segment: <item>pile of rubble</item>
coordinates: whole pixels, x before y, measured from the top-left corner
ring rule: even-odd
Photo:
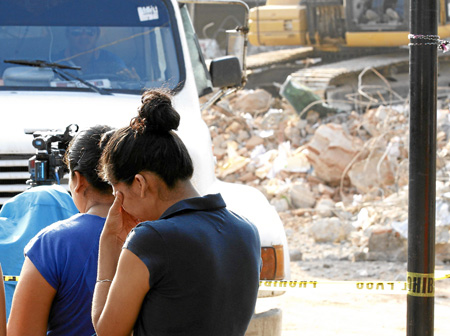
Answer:
[[[275,98],[265,90],[253,90],[242,90],[204,111],[203,118],[209,127],[212,137],[214,154],[217,159],[216,174],[224,181],[247,184],[259,189],[277,210],[282,218],[295,216],[296,222],[307,228],[307,235],[316,242],[343,243],[351,244],[353,253],[345,257],[356,261],[369,260],[406,261],[406,251],[408,191],[409,109],[407,105],[385,106],[369,109],[365,113],[347,112],[323,116],[312,109],[302,116],[283,98]],[[450,184],[449,180],[450,156],[450,111],[442,108],[438,112],[437,155],[436,252],[437,262],[450,262]]]

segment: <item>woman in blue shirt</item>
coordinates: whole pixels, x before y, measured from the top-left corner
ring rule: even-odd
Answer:
[[[90,317],[90,311],[97,270],[98,250],[99,238],[109,209],[113,201],[112,188],[97,176],[97,167],[107,136],[101,141],[102,136],[111,130],[108,126],[95,126],[78,133],[67,150],[66,161],[70,171],[69,185],[74,202],[80,213],[62,221],[57,222],[39,232],[25,247],[25,260],[14,296],[7,332],[9,336],[55,335],[73,336],[92,335],[94,331]]]
[[[24,249],[30,240],[44,228],[58,221],[67,219],[79,212],[74,203],[72,198],[65,188],[60,185],[54,184],[33,187],[15,196],[7,201],[0,210],[0,261],[4,274],[10,276],[18,276],[25,260],[24,253]],[[6,314],[7,321],[9,317],[13,295],[18,281],[6,281],[5,286]]]

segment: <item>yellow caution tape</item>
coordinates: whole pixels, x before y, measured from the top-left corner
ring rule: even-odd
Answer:
[[[290,292],[294,291],[305,292],[323,292],[332,291],[336,292],[375,294],[405,294],[422,297],[430,297],[434,296],[434,282],[439,280],[450,279],[450,271],[444,270],[437,270],[434,274],[429,272],[428,274],[407,272],[407,281],[344,281],[302,280],[261,280],[259,284],[259,289],[263,291],[286,291]],[[7,275],[2,277],[5,282],[13,282],[19,280],[19,276],[9,276]]]
[[[436,270],[435,273],[435,280],[439,280],[448,279],[450,278],[450,271],[446,270]]]
[[[18,281],[19,277],[20,276],[3,276],[4,283],[5,282],[14,281]]]
[[[354,293],[377,294],[405,294],[424,297],[429,296],[434,296],[434,281],[450,278],[450,271],[437,271],[431,274],[407,273],[407,281],[339,281],[307,280],[261,280],[259,289],[263,291],[310,292],[327,292],[331,291],[338,292]]]
[[[408,291],[408,295],[419,297],[434,297],[435,277],[435,273],[420,273],[408,272],[407,275]]]
[[[316,281],[294,281],[260,281],[260,285],[259,289],[265,291],[286,291],[321,292],[333,291],[351,293],[351,292],[385,294],[403,294],[408,292],[407,283],[402,281],[324,281],[320,280]]]

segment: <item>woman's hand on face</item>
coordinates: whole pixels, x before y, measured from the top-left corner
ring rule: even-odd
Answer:
[[[103,232],[107,234],[113,235],[117,237],[123,242],[124,242],[128,234],[139,222],[138,220],[124,210],[122,206],[123,202],[123,194],[118,191],[115,195],[115,199],[108,213]]]

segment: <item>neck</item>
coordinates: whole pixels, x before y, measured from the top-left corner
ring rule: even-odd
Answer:
[[[195,188],[189,180],[184,182],[180,182],[174,189],[170,190],[166,190],[159,194],[159,201],[157,207],[159,210],[159,217],[171,206],[178,202],[186,199],[200,196],[199,192]]]
[[[90,190],[85,194],[86,200],[85,209],[84,213],[106,218],[109,210],[114,200],[114,196],[111,194],[104,194],[91,190]]]
[[[182,200],[186,199],[201,196],[189,180],[184,182],[181,182],[176,186],[174,190],[169,192],[169,202],[173,202],[171,203],[174,204]]]
[[[111,203],[100,203],[92,205],[86,209],[88,210],[84,212],[87,214],[95,215],[97,216],[106,218],[108,214],[109,208],[110,210]]]

